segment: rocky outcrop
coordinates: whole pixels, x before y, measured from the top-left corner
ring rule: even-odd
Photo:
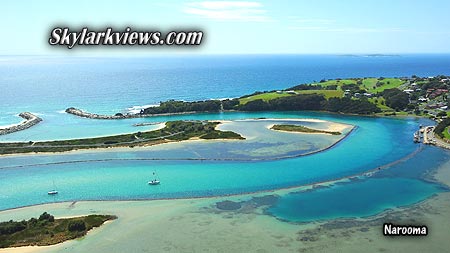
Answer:
[[[42,121],[42,119],[28,112],[24,112],[19,114],[19,116],[26,120],[18,124],[12,125],[5,128],[0,128],[0,135],[10,134],[11,133],[27,129],[37,124]]]
[[[108,120],[117,119],[140,118],[158,116],[178,115],[187,114],[191,114],[200,113],[195,111],[189,112],[172,113],[150,114],[145,114],[141,113],[135,114],[126,114],[118,113],[114,115],[104,115],[86,112],[76,108],[72,107],[71,107],[67,109],[66,108],[65,112],[76,116],[93,119],[104,119]]]
[[[81,117],[83,117],[93,119],[118,119],[135,118],[140,117],[140,115],[134,114],[125,114],[118,113],[115,115],[103,115],[86,112],[83,111],[79,109],[72,107],[66,109],[65,112],[71,114]]]

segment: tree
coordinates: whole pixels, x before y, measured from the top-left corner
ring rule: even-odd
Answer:
[[[435,116],[439,117],[443,117],[447,116],[447,113],[445,111],[441,111]]]
[[[409,95],[406,93],[394,88],[395,89],[387,89],[383,91],[383,96],[385,99],[387,107],[388,106],[394,109],[398,110],[402,110],[406,108],[409,103]]]
[[[73,220],[75,221],[70,221],[68,225],[68,230],[72,232],[78,231],[80,232],[85,230],[86,229],[86,225],[85,225],[84,221],[80,220]]]
[[[54,216],[51,215],[46,212],[45,212],[39,216],[38,220],[41,221],[48,220],[46,221],[53,222],[54,220]]]

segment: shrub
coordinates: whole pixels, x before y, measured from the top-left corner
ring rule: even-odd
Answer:
[[[79,231],[84,231],[86,229],[86,225],[85,225],[84,221],[80,220],[76,220],[69,222],[68,226],[68,230],[72,232]]]

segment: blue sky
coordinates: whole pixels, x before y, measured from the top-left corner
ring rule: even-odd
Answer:
[[[13,0],[2,1],[0,11],[0,26],[2,34],[0,42],[0,54],[99,55],[131,54],[146,55],[171,53],[208,54],[275,54],[279,53],[292,54],[311,54],[422,53],[450,53],[450,14],[450,1],[444,0],[417,1],[413,0],[307,0],[289,1],[285,0],[263,1],[184,1],[177,0],[161,1],[62,1],[50,0],[38,1]],[[167,31],[174,28],[181,29],[197,28],[204,31],[205,37],[201,47],[165,48],[140,47],[139,49],[98,47],[94,48],[76,48],[70,51],[62,47],[50,47],[47,42],[52,28],[58,25],[63,25],[73,28],[85,27],[96,28],[110,26],[119,29],[127,26],[149,30]]]

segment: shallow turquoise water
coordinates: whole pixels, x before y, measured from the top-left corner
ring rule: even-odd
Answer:
[[[268,161],[208,161],[182,160],[196,157],[211,158],[222,155],[221,143],[213,143],[210,149],[192,147],[188,151],[185,144],[173,149],[150,150],[74,153],[59,155],[37,155],[4,157],[0,158],[0,209],[4,209],[56,201],[149,199],[211,196],[242,193],[288,187],[335,179],[363,172],[400,159],[416,151],[419,146],[412,143],[411,136],[420,124],[431,123],[425,120],[410,119],[406,120],[379,118],[343,116],[315,113],[258,113],[254,114],[244,113],[229,114],[180,116],[177,118],[222,118],[235,119],[239,118],[272,117],[285,118],[289,117],[318,118],[356,125],[358,128],[332,149],[313,155],[288,159]],[[147,185],[153,171],[157,171],[162,184],[154,187]],[[433,193],[439,191],[428,184],[418,185],[418,189],[424,187],[425,192]],[[47,191],[53,187],[53,180],[60,193],[56,196],[48,196]],[[415,193],[414,199],[424,199],[430,194]],[[381,202],[373,210],[384,209],[385,203]],[[56,162],[67,162],[61,164],[35,165]],[[406,203],[393,201],[393,205]],[[161,158],[174,160],[151,160]],[[435,158],[426,156],[425,160]],[[391,178],[399,178],[396,174]],[[434,168],[436,164],[426,169]],[[73,163],[71,161],[85,161]]]
[[[337,185],[332,187],[319,189],[309,192],[297,193],[282,197],[276,205],[267,211],[274,216],[284,220],[301,222],[340,218],[367,217],[392,208],[409,205],[420,201],[438,192],[443,191],[439,186],[414,179],[396,178],[379,178]]]
[[[268,214],[284,220],[304,222],[306,221],[321,220],[340,218],[363,217],[374,215],[391,208],[413,204],[421,201],[439,192],[448,191],[448,187],[422,180],[425,174],[442,165],[450,159],[450,152],[445,150],[433,147],[428,147],[410,159],[397,164],[386,170],[383,170],[371,177],[343,183],[338,183],[329,187],[316,189],[304,192],[295,192],[282,196],[273,206],[266,210]]]

